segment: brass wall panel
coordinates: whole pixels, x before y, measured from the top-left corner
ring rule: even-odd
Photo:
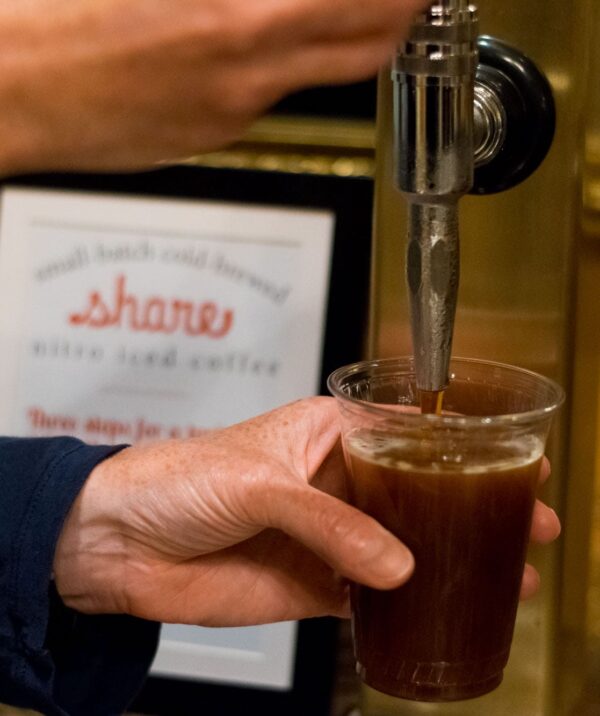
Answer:
[[[573,380],[573,353],[578,236],[581,213],[581,169],[583,154],[583,128],[592,4],[586,0],[480,0],[481,32],[499,37],[526,52],[545,71],[554,89],[558,115],[556,138],[548,158],[536,174],[520,186],[500,195],[463,198],[461,212],[461,283],[453,354],[491,359],[525,366],[557,379],[570,393]],[[549,452],[553,465],[553,478],[544,495],[566,520],[564,536],[555,547],[531,550],[531,558],[543,575],[543,590],[536,600],[521,607],[511,660],[502,687],[492,694],[471,702],[442,706],[395,701],[365,690],[364,711],[367,716],[427,714],[449,716],[557,716],[571,712],[581,693],[585,636],[591,512],[590,470],[568,473],[570,404],[566,405],[556,427]],[[380,77],[373,274],[370,352],[374,357],[411,353],[406,294],[404,285],[405,203],[392,187],[391,124],[391,83],[387,72]]]
[[[257,121],[239,142],[222,150],[188,158],[182,163],[190,165],[216,168],[253,170],[327,176],[373,178],[375,171],[375,127],[373,122],[365,120],[330,119],[305,117],[267,116]]]
[[[576,564],[578,543],[587,537],[583,529],[588,528],[589,550],[582,550],[582,559],[588,559],[587,565],[579,565],[579,574],[573,569],[566,575],[585,582],[587,589],[582,611],[585,618],[587,636],[584,685],[581,696],[571,711],[572,716],[592,716],[600,711],[600,316],[598,310],[600,299],[600,82],[600,42],[590,42],[590,67],[586,100],[585,149],[583,167],[583,199],[582,230],[577,253],[576,333],[573,390],[573,416],[571,429],[569,473],[579,478],[571,491],[567,493],[567,525],[583,525],[569,533],[570,554],[565,555]],[[600,29],[600,4],[593,2],[591,26],[597,34]]]

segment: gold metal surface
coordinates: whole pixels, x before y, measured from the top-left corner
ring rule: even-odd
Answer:
[[[232,169],[243,169],[344,177],[373,177],[375,173],[375,124],[369,121],[297,117],[266,117],[260,120],[252,127],[241,141],[226,150],[190,157],[182,163],[190,165]]]
[[[548,158],[537,172],[522,185],[504,193],[486,197],[468,197],[461,201],[461,282],[453,353],[458,355],[491,359],[525,366],[556,379],[566,388],[570,397],[555,428],[549,449],[554,475],[543,493],[564,518],[563,538],[553,547],[531,549],[530,558],[542,574],[542,593],[532,602],[521,606],[512,653],[503,685],[490,695],[468,702],[438,705],[403,702],[364,690],[364,716],[438,716],[583,716],[584,711],[573,711],[584,690],[585,657],[594,463],[588,459],[600,441],[597,433],[600,368],[596,359],[596,378],[585,394],[586,378],[574,393],[575,357],[600,356],[600,346],[585,328],[575,333],[576,306],[586,305],[587,314],[579,314],[580,324],[599,321],[600,273],[585,275],[577,293],[577,265],[583,260],[584,242],[579,241],[581,214],[581,173],[589,55],[592,3],[587,0],[479,0],[482,30],[523,50],[544,70],[554,89],[558,116],[556,137]],[[370,350],[372,355],[387,356],[411,353],[407,300],[404,285],[404,262],[406,213],[403,199],[392,187],[391,133],[392,129],[391,83],[386,72],[381,74],[378,125],[375,224]],[[587,182],[587,197],[600,196],[600,187]],[[571,445],[581,449],[584,442],[588,451],[572,459]],[[587,292],[594,283],[597,297],[592,306]],[[579,431],[579,442],[574,438],[575,424]]]
[[[583,550],[583,555],[588,561],[578,574],[573,571],[572,576],[584,580],[587,587],[584,608],[587,636],[583,689],[580,697],[571,710],[570,716],[591,716],[600,713],[600,318],[598,311],[600,296],[600,84],[600,45],[597,40],[591,43],[590,69],[588,86],[583,169],[583,195],[582,229],[577,256],[577,285],[575,351],[570,473],[587,478],[578,480],[577,490],[582,493],[582,500],[572,501],[568,515],[570,522],[582,521],[589,529],[589,550]],[[600,4],[593,2],[591,25],[597,35],[600,30]],[[580,539],[585,539],[586,534],[581,534]]]
[[[286,146],[312,148],[320,147],[326,149],[346,152],[351,150],[355,151],[372,153],[375,147],[375,127],[373,122],[367,120],[345,119],[337,118],[333,119],[296,116],[267,116],[257,121],[250,129],[244,139],[244,143],[266,146]]]

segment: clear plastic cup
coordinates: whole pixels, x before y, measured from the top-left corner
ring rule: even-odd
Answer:
[[[337,398],[342,420],[342,438],[348,470],[348,493],[351,503],[377,520],[411,548],[416,564],[414,574],[405,585],[387,592],[353,584],[351,590],[353,635],[358,672],[365,683],[382,692],[403,698],[426,701],[453,701],[477,697],[499,686],[510,651],[540,467],[551,422],[564,397],[562,389],[550,379],[520,368],[477,360],[456,359],[451,362],[451,383],[444,396],[444,415],[420,414],[413,363],[410,357],[359,363],[336,370],[328,379],[329,390]]]

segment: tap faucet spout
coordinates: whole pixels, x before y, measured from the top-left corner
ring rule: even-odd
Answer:
[[[445,203],[411,202],[409,209],[408,247],[407,254],[407,282],[409,291],[410,313],[418,388],[423,391],[438,392],[446,387],[458,290],[459,264],[458,203],[452,200]]]
[[[407,40],[398,50],[394,69],[395,179],[397,186],[410,203],[409,217],[407,271],[413,343],[418,388],[427,391],[442,391],[447,384],[458,289],[459,266],[458,199],[472,187],[474,168],[473,124],[475,76],[478,56],[477,47],[478,26],[476,9],[465,0],[437,0],[416,21]]]

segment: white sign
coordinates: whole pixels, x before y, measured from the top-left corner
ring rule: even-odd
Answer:
[[[204,430],[232,424],[318,390],[335,216],[330,212],[197,201],[154,199],[73,192],[6,188],[2,196],[0,227],[0,426],[2,434],[30,436],[74,435],[90,443],[129,443],[163,438],[193,436]],[[215,646],[211,630],[207,630],[204,648],[200,629],[183,637],[179,628],[166,627],[155,669],[164,674],[230,680],[227,668],[206,671],[219,662],[215,650],[219,647],[237,654],[246,666],[242,681],[282,687],[289,686],[295,625],[279,625],[255,630],[227,630],[227,644]],[[280,635],[288,645],[282,655]],[[277,654],[269,663],[268,650]],[[209,657],[202,666],[202,652]]]

